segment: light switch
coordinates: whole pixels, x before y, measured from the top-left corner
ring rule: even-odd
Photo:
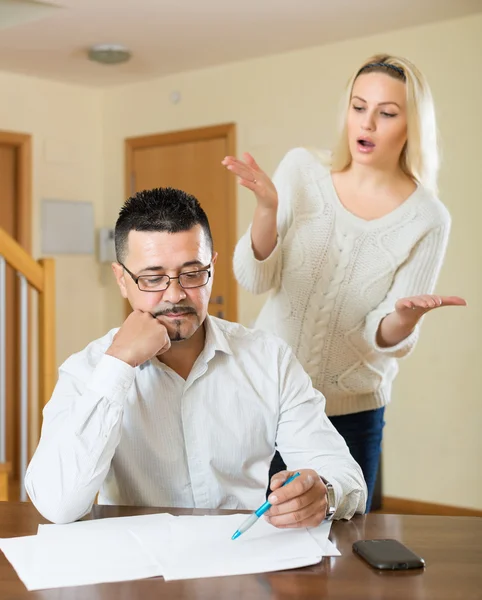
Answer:
[[[99,261],[102,263],[111,263],[116,261],[115,245],[114,238],[114,228],[101,228],[99,231]]]

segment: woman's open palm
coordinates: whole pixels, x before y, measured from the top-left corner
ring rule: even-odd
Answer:
[[[243,186],[252,191],[255,195],[259,206],[266,209],[276,210],[278,206],[278,196],[277,191],[272,181],[265,172],[261,170],[252,156],[248,153],[243,153],[243,161],[231,156],[227,156],[223,159],[222,164],[239,178],[239,183]]]

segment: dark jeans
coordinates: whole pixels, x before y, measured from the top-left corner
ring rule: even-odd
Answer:
[[[366,513],[370,510],[376,481],[381,449],[384,421],[384,407],[378,409],[329,418],[332,423],[345,440],[353,457],[361,467],[367,484],[368,494]],[[280,455],[277,451],[271,463],[269,477],[280,471],[285,470],[286,466]]]

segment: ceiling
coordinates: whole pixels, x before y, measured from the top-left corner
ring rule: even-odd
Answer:
[[[0,0],[0,70],[34,75],[40,77],[93,86],[106,86],[140,81],[183,71],[319,45],[462,16],[482,11],[482,0],[193,0],[52,0],[48,2],[29,0]],[[119,43],[128,46],[134,54],[132,60],[122,65],[110,66],[96,64],[87,59],[87,47],[97,43]]]

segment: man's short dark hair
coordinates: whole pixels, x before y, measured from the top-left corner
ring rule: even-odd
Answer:
[[[168,187],[166,188],[157,188],[136,193],[125,202],[119,213],[115,228],[115,245],[117,261],[123,262],[128,251],[128,236],[130,231],[143,231],[176,233],[189,230],[197,225],[201,225],[208,239],[212,251],[213,241],[208,219],[198,200],[194,196],[177,189]]]

